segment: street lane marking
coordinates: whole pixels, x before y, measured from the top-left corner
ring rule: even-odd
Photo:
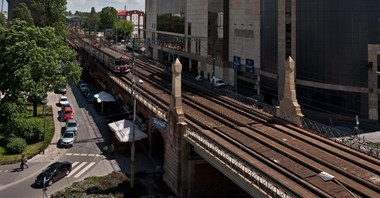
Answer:
[[[78,165],[78,166],[74,168],[75,169],[71,171],[69,175],[66,176],[69,177],[77,171],[83,166],[88,163],[86,162],[82,162],[82,163]]]
[[[94,154],[80,153],[67,153],[64,155],[71,156],[86,156],[95,157],[93,156],[100,157],[104,155],[99,154]]]
[[[86,171],[92,167],[95,163],[96,162],[92,162],[84,168],[78,173],[74,176],[74,178],[78,178],[79,177]]]

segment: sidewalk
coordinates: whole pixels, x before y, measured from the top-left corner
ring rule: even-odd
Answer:
[[[17,182],[20,182],[35,176],[43,170],[47,165],[60,158],[65,151],[63,150],[57,149],[56,144],[60,137],[60,131],[63,124],[54,119],[55,133],[53,137],[51,144],[46,148],[44,153],[45,154],[41,153],[28,160],[29,168],[26,168],[22,171],[19,169],[20,163],[5,165],[0,166],[0,172],[1,176],[0,185],[0,190],[5,188]],[[59,95],[52,93],[48,93],[48,106],[52,106],[52,109],[54,118],[58,118],[58,108],[55,103],[59,100]]]

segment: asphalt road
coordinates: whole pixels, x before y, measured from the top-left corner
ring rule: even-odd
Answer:
[[[120,169],[115,159],[108,159],[102,153],[102,147],[107,144],[107,138],[104,140],[102,136],[108,137],[107,135],[108,131],[106,118],[98,114],[94,109],[91,103],[89,105],[77,87],[67,88],[67,95],[74,112],[74,117],[77,121],[78,125],[77,139],[72,148],[58,148],[56,145],[64,128],[65,123],[59,121],[59,114],[60,108],[55,104],[58,102],[60,94],[48,94],[49,105],[52,105],[55,119],[55,127],[56,133],[49,147],[45,150],[45,154],[40,154],[29,160],[28,163],[30,167],[21,171],[17,170],[18,164],[0,166],[0,198],[41,197],[50,195],[57,191],[69,186],[76,181],[80,181],[89,176],[101,176],[106,175],[114,171],[119,171]],[[66,177],[58,181],[48,188],[45,195],[42,189],[34,186],[34,182],[35,178],[47,165],[60,160],[64,160],[71,161],[73,166],[70,174]]]

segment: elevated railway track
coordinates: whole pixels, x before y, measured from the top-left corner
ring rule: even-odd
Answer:
[[[269,196],[280,197],[378,197],[380,193],[380,160],[318,135],[289,124],[257,108],[249,107],[224,96],[203,88],[197,83],[184,79],[182,80],[183,106],[189,126],[184,138],[200,151],[219,160],[228,169],[251,184],[253,188],[259,189]],[[141,79],[145,82],[139,86],[137,97],[141,97],[141,101],[148,100],[154,104],[160,118],[165,121],[170,99],[171,85],[170,73],[166,70],[138,59],[136,59],[135,80]],[[118,76],[108,73],[118,82],[120,86],[124,86],[127,91],[131,81],[130,75]],[[322,172],[326,172],[334,176],[334,180],[324,182],[318,174]]]

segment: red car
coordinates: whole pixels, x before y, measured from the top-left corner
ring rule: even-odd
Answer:
[[[63,111],[63,121],[65,121],[69,119],[73,119],[74,118],[74,114],[72,108],[73,107],[65,107]]]

